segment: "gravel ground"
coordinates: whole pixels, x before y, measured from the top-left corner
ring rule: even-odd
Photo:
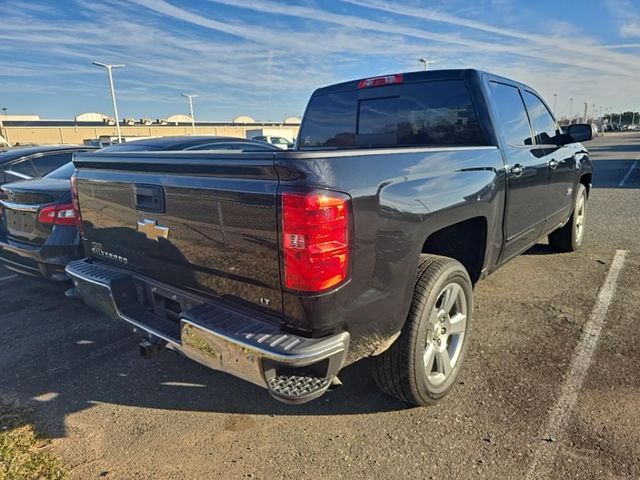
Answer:
[[[554,254],[543,243],[517,258],[476,286],[475,335],[462,378],[454,393],[434,408],[411,408],[378,392],[371,378],[368,361],[359,362],[342,372],[344,387],[304,406],[288,406],[277,403],[263,390],[221,373],[213,372],[167,351],[145,361],[137,355],[137,340],[124,324],[112,323],[78,302],[62,297],[63,287],[20,277],[1,280],[10,273],[0,270],[0,331],[6,347],[0,351],[0,394],[3,399],[34,407],[39,428],[53,438],[53,448],[77,479],[308,478],[538,478],[543,470],[552,478],[640,478],[640,404],[639,344],[640,270],[640,165],[632,168],[640,153],[640,134],[602,136],[589,144],[595,166],[594,185],[589,204],[587,233],[583,250],[574,254]],[[569,376],[573,356],[615,254],[620,249],[628,251],[597,348],[574,407],[563,412],[566,421],[558,436],[547,438],[544,429]]]

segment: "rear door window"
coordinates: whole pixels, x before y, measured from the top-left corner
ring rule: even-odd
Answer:
[[[491,95],[499,117],[499,122],[504,138],[509,145],[516,146],[527,146],[532,145],[532,136],[529,121],[523,100],[517,87],[496,82],[490,82]]]
[[[358,90],[316,96],[310,101],[300,135],[299,148],[304,150],[322,147],[360,147],[364,148],[402,146],[469,146],[486,145],[466,84],[461,79],[404,84],[392,87],[380,87],[374,91],[380,95],[372,97],[371,90],[365,90],[366,96]],[[385,91],[394,93],[385,95]]]
[[[61,166],[71,161],[72,159],[73,152],[65,152],[61,153],[48,154],[32,159],[39,176],[43,176],[51,172]]]
[[[32,164],[31,159],[25,159],[20,161],[15,162],[6,167],[5,172],[9,180],[12,181],[27,179],[37,177],[37,173]]]

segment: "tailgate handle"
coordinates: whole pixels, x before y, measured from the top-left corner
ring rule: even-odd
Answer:
[[[165,198],[163,186],[151,185],[134,185],[134,201],[135,209],[148,212],[159,213],[165,213]]]

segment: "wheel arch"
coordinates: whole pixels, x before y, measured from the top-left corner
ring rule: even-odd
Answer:
[[[439,255],[452,258],[460,262],[465,267],[474,285],[481,278],[486,252],[487,245],[488,223],[486,218],[482,216],[477,216],[448,225],[430,233],[424,242],[420,253]]]

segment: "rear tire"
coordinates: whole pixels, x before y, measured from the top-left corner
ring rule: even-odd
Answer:
[[[587,209],[587,192],[584,184],[578,184],[572,215],[566,224],[562,227],[550,233],[548,237],[549,243],[552,249],[561,252],[572,252],[578,250],[581,246],[584,235],[584,231]]]
[[[374,378],[381,389],[390,395],[410,404],[421,406],[433,404],[448,394],[455,385],[469,344],[472,330],[473,296],[472,283],[464,266],[454,259],[433,255],[421,255],[417,280],[409,313],[400,335],[389,349],[374,359]]]

